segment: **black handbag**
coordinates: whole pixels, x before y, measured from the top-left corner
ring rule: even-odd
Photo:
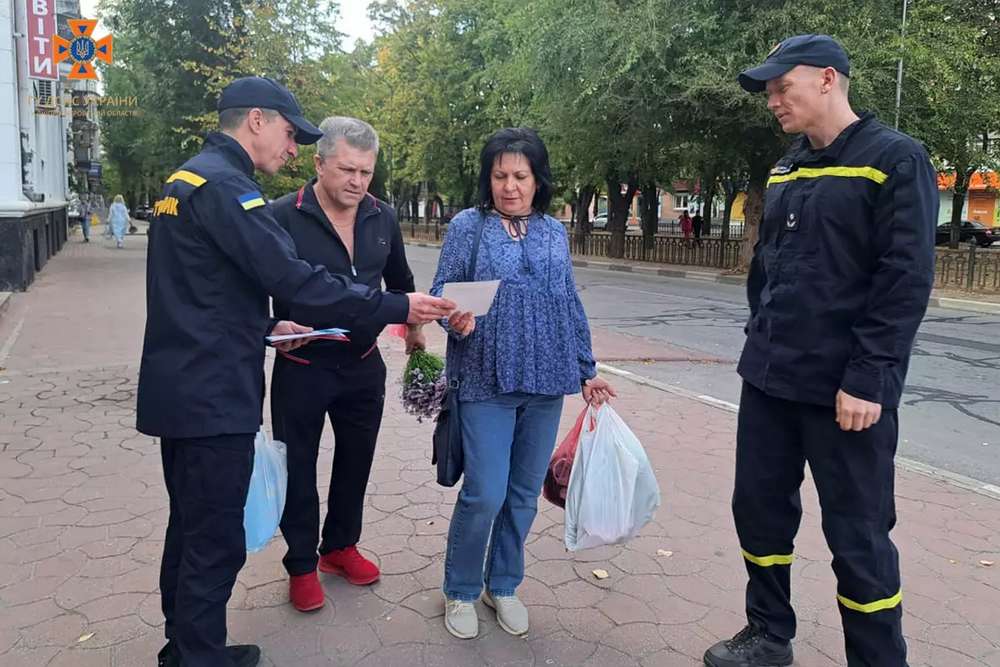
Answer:
[[[431,464],[436,465],[437,483],[446,487],[453,487],[462,476],[464,468],[464,456],[461,425],[459,417],[460,404],[459,399],[459,390],[461,386],[462,364],[469,337],[458,341],[449,335],[447,344],[446,361],[446,376],[448,383],[434,430]],[[485,215],[481,215],[474,237],[468,272],[467,281],[474,280],[479,247],[485,223]]]

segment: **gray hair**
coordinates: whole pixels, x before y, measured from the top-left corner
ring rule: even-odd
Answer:
[[[250,111],[255,107],[241,107],[225,109],[219,112],[219,125],[221,130],[228,131],[234,131],[240,127]],[[265,120],[269,123],[279,116],[279,112],[275,110],[262,108],[261,110]]]
[[[317,154],[322,160],[334,154],[337,140],[343,138],[351,147],[364,151],[372,151],[377,155],[379,151],[379,141],[377,133],[371,125],[364,121],[356,118],[339,116],[332,116],[323,120],[319,128],[324,134],[317,144]]]

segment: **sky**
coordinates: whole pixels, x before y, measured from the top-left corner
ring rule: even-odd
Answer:
[[[374,32],[371,24],[367,17],[367,10],[368,0],[340,0],[340,18],[336,28],[347,35],[343,43],[344,49],[350,51],[359,37],[368,43],[372,40]]]

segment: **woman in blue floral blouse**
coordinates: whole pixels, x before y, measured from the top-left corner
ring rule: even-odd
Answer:
[[[445,565],[446,629],[457,638],[472,638],[478,635],[478,619],[473,604],[482,594],[485,604],[495,609],[502,629],[519,636],[528,632],[528,612],[515,593],[524,575],[524,543],[537,511],[537,501],[556,438],[564,396],[582,391],[586,400],[598,405],[616,394],[607,382],[597,377],[587,317],[576,291],[566,231],[561,223],[545,213],[552,197],[552,179],[545,146],[533,129],[502,129],[489,138],[481,153],[478,207],[460,212],[450,223],[431,293],[439,297],[446,282],[502,280],[490,312],[477,321],[469,314],[454,314],[444,326],[455,341],[466,339],[459,396],[464,452],[464,479],[450,524]],[[474,275],[468,275],[476,234],[481,234]]]

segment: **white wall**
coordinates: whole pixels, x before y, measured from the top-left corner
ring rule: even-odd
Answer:
[[[953,209],[953,192],[945,190],[939,192],[940,197],[939,216],[939,224],[950,222]],[[962,219],[968,219],[968,198],[966,197],[963,207],[963,212]]]
[[[67,148],[66,133],[69,126],[62,115],[44,115],[35,113],[33,101],[36,94],[34,81],[27,77],[26,51],[24,43],[26,36],[17,36],[25,33],[26,0],[0,0],[0,214],[63,205],[67,196]],[[44,202],[35,205],[23,195],[24,184],[22,177],[22,133],[27,133],[26,149],[31,153],[28,169],[28,180],[35,193],[44,195]],[[60,93],[60,82],[53,82],[54,95]]]
[[[16,52],[13,34],[14,28],[13,0],[0,0],[0,208],[4,208],[4,203],[21,199],[21,153],[19,135],[19,118],[17,100]]]

